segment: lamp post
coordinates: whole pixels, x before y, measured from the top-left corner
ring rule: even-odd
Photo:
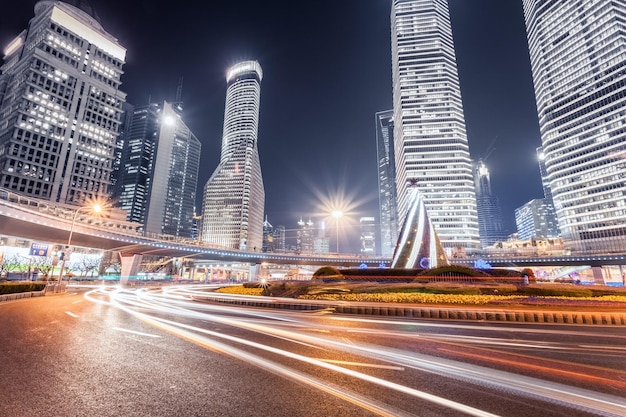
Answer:
[[[336,252],[339,253],[339,219],[343,216],[343,212],[339,210],[335,210],[330,214],[335,218],[336,222]]]
[[[78,215],[81,210],[91,210],[95,214],[101,213],[103,209],[101,204],[95,204],[91,206],[83,206],[76,209],[73,216],[69,234],[68,241],[66,247],[68,250],[70,247],[74,228],[76,220]],[[65,253],[61,261],[61,265],[59,273],[59,278],[58,280],[61,284],[65,263]]]

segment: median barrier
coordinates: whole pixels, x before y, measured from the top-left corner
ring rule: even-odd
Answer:
[[[426,319],[507,322],[546,324],[588,325],[601,325],[626,326],[626,313],[612,312],[570,312],[548,311],[533,311],[510,309],[505,308],[497,309],[490,308],[482,310],[475,308],[456,308],[448,306],[440,308],[433,306],[418,306],[396,305],[381,303],[375,306],[370,303],[340,303],[307,301],[294,302],[284,298],[284,302],[276,298],[272,298],[272,304],[259,301],[237,300],[230,297],[226,298],[206,297],[193,297],[195,301],[210,302],[267,308],[275,308],[297,310],[332,310],[340,314],[348,314],[382,316],[389,316]]]

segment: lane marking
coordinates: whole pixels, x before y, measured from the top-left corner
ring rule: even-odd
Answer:
[[[79,316],[69,311],[66,311],[65,313],[70,316],[76,318],[80,317]]]

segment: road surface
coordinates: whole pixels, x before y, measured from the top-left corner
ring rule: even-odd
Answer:
[[[597,326],[537,325],[510,323],[460,322],[434,320],[338,315],[330,311],[294,311],[226,306],[204,302],[206,287],[169,287],[162,290],[108,288],[70,288],[67,294],[0,303],[0,380],[2,388],[0,417],[107,416],[277,416],[424,416],[626,416],[626,327]]]

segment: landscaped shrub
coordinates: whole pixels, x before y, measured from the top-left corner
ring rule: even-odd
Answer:
[[[480,270],[475,269],[458,265],[447,265],[449,266],[444,266],[421,271],[417,276],[455,276],[478,277],[489,277],[490,275]]]
[[[597,286],[591,286],[589,287],[584,287],[591,290],[594,297],[605,296],[626,295],[626,286],[622,287]]]
[[[296,281],[292,282],[272,282],[267,286],[263,289],[262,296],[287,297],[296,298],[301,295],[306,294],[312,286],[310,282],[306,281]]]
[[[579,286],[553,285],[528,285],[530,286],[525,286],[518,289],[518,293],[526,295],[537,296],[552,296],[556,297],[560,296],[567,297],[592,297],[593,294],[591,289]]]
[[[264,286],[261,282],[256,281],[254,282],[245,282],[242,284],[244,288],[260,288]]]
[[[446,284],[442,284],[432,283],[424,286],[423,293],[440,294],[448,294],[471,295],[480,295],[480,289],[475,286],[470,286],[466,285],[462,286]]]
[[[26,283],[20,282],[16,283],[9,282],[0,284],[0,294],[8,294],[25,292],[36,291],[41,291],[45,289],[46,285],[45,283]]]
[[[336,268],[328,266],[325,266],[320,268],[313,273],[312,278],[314,279],[318,278],[319,279],[324,278],[324,279],[328,278],[343,279],[343,276],[341,272]]]
[[[510,284],[500,284],[496,285],[478,285],[481,294],[486,295],[511,295],[516,294],[518,290],[517,286]]]

